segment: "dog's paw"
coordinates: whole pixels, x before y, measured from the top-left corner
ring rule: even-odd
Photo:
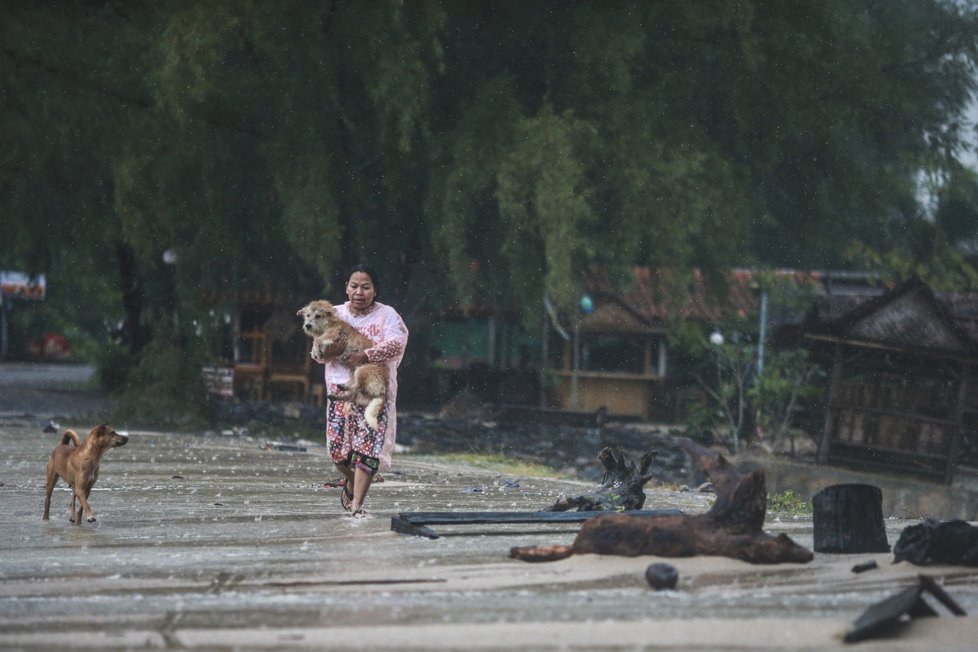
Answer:
[[[92,516],[87,519],[88,524],[89,523],[94,523],[97,521],[96,517]]]

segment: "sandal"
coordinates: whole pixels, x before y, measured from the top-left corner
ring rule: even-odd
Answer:
[[[340,499],[341,504],[345,511],[351,511],[351,505],[353,498],[353,493],[344,485],[341,492]]]
[[[362,508],[358,508],[356,511],[351,513],[351,517],[358,519],[365,519],[370,517],[366,510]]]

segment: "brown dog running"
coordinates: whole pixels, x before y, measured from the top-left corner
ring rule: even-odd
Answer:
[[[77,433],[69,428],[62,437],[62,443],[52,451],[47,465],[45,502],[43,519],[48,521],[52,492],[59,478],[63,479],[72,489],[72,498],[68,516],[71,522],[80,525],[83,513],[89,523],[96,521],[88,501],[90,493],[98,477],[101,458],[109,449],[127,444],[128,436],[118,433],[108,425],[103,424],[93,428],[85,439],[80,442]],[[76,514],[76,500],[78,505]]]
[[[334,306],[326,300],[316,300],[297,311],[297,315],[303,318],[303,330],[313,340],[310,356],[320,364],[334,358],[352,370],[352,377],[349,384],[340,394],[330,395],[330,399],[351,401],[364,408],[364,418],[371,428],[378,430],[378,419],[386,398],[389,379],[389,370],[386,365],[378,363],[365,363],[352,368],[347,360],[350,353],[363,351],[374,346],[373,342],[339,317]]]

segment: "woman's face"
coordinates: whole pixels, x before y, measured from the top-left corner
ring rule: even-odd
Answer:
[[[376,291],[373,282],[368,274],[361,272],[354,272],[349,279],[346,288],[347,296],[354,311],[362,311],[368,309],[374,301]]]

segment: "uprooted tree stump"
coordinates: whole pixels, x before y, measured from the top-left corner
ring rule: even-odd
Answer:
[[[578,511],[609,511],[638,510],[642,508],[646,499],[644,488],[653,475],[648,472],[657,454],[654,449],[644,454],[638,467],[627,459],[621,448],[604,447],[598,454],[598,458],[605,470],[602,482],[596,490],[575,496],[561,496],[552,506],[542,511],[568,511],[574,509]]]
[[[763,532],[767,498],[764,472],[759,467],[743,475],[721,455],[684,438],[677,443],[704,469],[716,489],[716,501],[707,513],[698,515],[639,516],[620,513],[598,515],[585,522],[572,545],[517,547],[511,548],[511,557],[527,561],[552,561],[583,553],[626,556],[655,555],[667,557],[683,557],[701,555],[725,556],[753,563],[809,562],[813,557],[812,552],[796,543],[785,534],[772,536]]]

